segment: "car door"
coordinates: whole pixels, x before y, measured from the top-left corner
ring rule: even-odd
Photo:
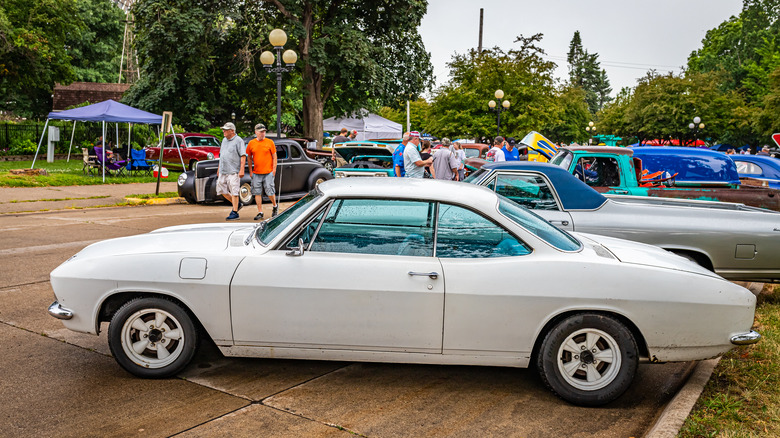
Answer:
[[[575,227],[572,216],[562,209],[562,204],[551,183],[541,174],[532,172],[496,172],[492,178],[486,181],[485,185],[492,190],[533,211],[541,216],[557,227],[567,230],[573,231]]]
[[[338,199],[316,213],[298,229],[289,231],[279,248],[260,255],[246,257],[237,269],[231,285],[231,301],[234,341],[238,345],[428,353],[441,353],[444,297],[444,280],[439,262],[433,255],[433,203],[419,201],[357,199]],[[287,241],[296,246],[299,239],[304,241],[305,252],[300,256],[287,255]]]
[[[274,176],[277,193],[289,193],[294,191],[292,181],[294,177],[292,161],[290,157],[288,144],[276,144],[277,154],[277,168]]]
[[[524,298],[522,292],[529,289],[528,278],[536,275],[548,261],[541,261],[533,256],[531,248],[521,240],[503,227],[481,214],[462,206],[441,204],[438,213],[436,252],[446,278],[446,287],[443,354],[467,354],[513,355],[530,350],[529,339],[533,338],[539,317],[534,311],[531,300]]]

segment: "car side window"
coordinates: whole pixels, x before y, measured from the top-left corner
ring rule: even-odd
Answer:
[[[299,239],[302,239],[304,244],[303,247],[308,248],[318,228],[327,209],[328,208],[323,208],[320,212],[315,215],[313,219],[306,224],[302,226],[298,232],[293,234],[293,236],[284,243],[279,249],[284,250],[298,246]]]
[[[362,199],[342,199],[334,202],[325,217],[310,247],[309,251],[412,256],[433,256],[433,219],[434,203],[417,201]]]
[[[615,158],[607,157],[589,157],[579,159],[574,171],[574,176],[584,182],[588,185],[597,187],[620,186],[621,182],[618,163]]]
[[[481,215],[463,207],[440,203],[437,224],[437,233],[436,256],[443,258],[484,258],[517,256],[529,254],[532,250],[502,227]]]
[[[283,160],[288,158],[287,149],[287,147],[283,145],[276,145],[277,155],[277,159],[279,160]]]
[[[301,157],[301,153],[299,149],[297,147],[293,146],[289,146],[290,154],[293,159],[300,159]]]
[[[753,163],[741,161],[735,161],[737,168],[738,174],[762,175],[762,169],[757,165]]]
[[[529,209],[544,210],[559,210],[555,197],[548,183],[543,177],[536,175],[500,174],[496,177],[494,191]]]

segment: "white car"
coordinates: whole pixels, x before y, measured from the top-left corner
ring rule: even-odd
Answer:
[[[243,224],[204,224],[164,228],[147,234],[103,241],[84,249],[50,273],[56,300],[48,310],[71,330],[97,334],[102,321],[110,321],[108,335],[111,351],[121,367],[138,376],[158,378],[177,374],[192,360],[200,336],[209,336],[226,356],[520,367],[536,364],[544,382],[559,396],[578,405],[600,405],[616,399],[629,387],[641,359],[656,362],[697,360],[718,356],[738,344],[756,343],[761,336],[752,330],[756,297],[744,289],[687,260],[653,246],[618,239],[563,232],[529,211],[483,187],[446,181],[385,178],[327,180],[283,213],[254,227]]]

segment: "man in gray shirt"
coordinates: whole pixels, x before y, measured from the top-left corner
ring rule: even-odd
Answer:
[[[410,134],[410,140],[404,149],[403,156],[405,172],[406,172],[405,176],[409,178],[424,178],[425,167],[430,165],[432,162],[432,158],[428,158],[427,160],[422,160],[418,148],[420,141],[420,135],[418,131],[412,131]]]
[[[235,220],[239,218],[238,211],[243,207],[239,199],[240,182],[245,172],[246,154],[246,149],[243,141],[240,137],[236,135],[234,123],[227,122],[222,128],[224,136],[221,145],[220,152],[217,184],[216,191],[217,195],[223,195],[232,205],[232,210],[226,220]]]
[[[433,160],[433,168],[435,179],[450,180],[458,180],[458,173],[459,161],[449,149],[449,139],[444,139],[446,140],[439,149],[436,150],[432,158]]]

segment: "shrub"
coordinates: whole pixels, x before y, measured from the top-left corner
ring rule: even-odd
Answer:
[[[7,155],[30,155],[35,154],[37,146],[36,143],[29,139],[13,139],[10,147],[7,151]]]

